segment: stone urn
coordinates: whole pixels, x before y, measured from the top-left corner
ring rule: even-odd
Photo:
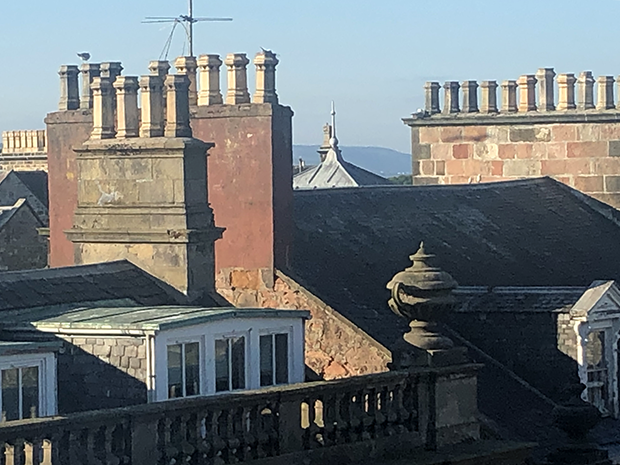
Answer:
[[[456,300],[451,291],[458,285],[451,275],[432,265],[434,255],[427,253],[422,242],[417,252],[409,257],[413,261],[413,265],[396,274],[386,286],[392,292],[388,304],[394,313],[406,319],[409,323],[410,331],[402,337],[408,344],[425,351],[447,350],[453,348],[453,342],[448,338],[440,334],[438,324],[454,307]]]

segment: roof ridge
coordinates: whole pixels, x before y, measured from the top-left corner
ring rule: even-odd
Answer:
[[[9,281],[13,278],[18,278],[22,280],[29,277],[39,277],[44,278],[49,277],[60,276],[68,274],[72,276],[83,276],[85,268],[93,271],[93,273],[102,274],[110,273],[114,269],[119,267],[123,269],[129,268],[143,270],[139,267],[128,260],[127,259],[88,264],[70,265],[70,266],[47,268],[26,270],[6,271],[0,272],[0,281]]]

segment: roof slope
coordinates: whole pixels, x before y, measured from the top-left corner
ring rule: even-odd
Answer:
[[[173,305],[186,303],[185,295],[131,263],[125,260],[114,262],[58,268],[50,268],[38,270],[18,271],[0,273],[0,311],[33,307],[128,299],[138,305]],[[214,302],[206,304],[219,305]]]
[[[409,257],[423,239],[429,251],[437,255],[437,263],[462,285],[509,286],[587,286],[594,280],[620,278],[620,228],[611,215],[605,216],[568,187],[549,178],[472,185],[371,187],[350,189],[295,191],[295,238],[292,265],[293,272],[312,291],[383,344],[388,344],[401,334],[393,335],[402,325],[387,307],[388,293],[384,286],[395,273],[410,265]]]
[[[293,189],[311,189],[332,188],[353,187],[375,185],[390,185],[391,183],[386,179],[369,171],[347,162],[343,159],[339,148],[330,148],[324,161],[317,165],[300,172],[293,177]]]
[[[44,205],[49,209],[48,190],[48,177],[47,172],[43,171],[12,171],[30,190],[41,202]]]

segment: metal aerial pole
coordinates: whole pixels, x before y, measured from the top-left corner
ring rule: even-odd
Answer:
[[[188,23],[189,21],[188,30],[189,53],[189,56],[193,56],[193,24],[194,20],[193,15],[193,0],[188,0],[189,4],[189,18]]]

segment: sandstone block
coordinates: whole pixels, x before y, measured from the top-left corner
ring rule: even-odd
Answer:
[[[448,160],[452,159],[452,144],[440,143],[431,145],[431,158],[435,160]]]
[[[551,126],[551,140],[559,142],[562,141],[577,141],[577,129],[576,125],[572,124],[558,124]]]
[[[420,166],[421,162],[416,160],[413,160],[412,163],[412,175],[415,176],[420,174]]]
[[[517,144],[515,145],[516,157],[518,159],[531,159],[532,157],[533,149],[533,145],[531,144]]]
[[[597,157],[603,157],[607,156],[608,145],[607,142],[597,141],[599,142],[573,142],[567,143],[567,155],[569,158],[584,157],[588,157],[592,158]]]
[[[516,144],[501,144],[499,145],[498,146],[498,157],[501,159],[512,159],[516,158]]]
[[[413,144],[412,147],[412,158],[418,160],[427,159],[431,159],[431,145],[427,144]]]
[[[510,129],[510,141],[515,142],[534,142],[536,139],[536,133],[535,128],[530,127],[524,128],[517,127]]]
[[[446,174],[446,170],[445,166],[446,162],[442,160],[440,160],[435,162],[435,174],[440,175],[444,175]]]
[[[413,179],[413,185],[434,185],[439,184],[439,178],[435,177],[416,177],[414,178]]]
[[[608,144],[609,145],[608,149],[608,153],[610,157],[620,157],[620,140],[615,140],[617,141],[609,141]]]
[[[587,123],[577,125],[577,136],[576,141],[582,142],[583,141],[601,141],[601,127],[597,124]]]
[[[437,127],[420,127],[419,130],[419,143],[426,144],[430,144],[435,143],[440,141],[441,128]]]
[[[583,192],[589,193],[594,192],[602,192],[604,184],[603,180],[603,176],[576,176],[574,179],[574,187],[579,190]]]
[[[502,176],[503,174],[503,169],[504,161],[495,160],[490,162],[491,172],[490,174],[493,176]]]
[[[132,358],[130,361],[130,368],[138,369],[141,367],[140,360],[141,359],[136,358]]]
[[[424,175],[434,175],[435,173],[435,162],[431,160],[422,160],[420,164],[421,174]]]
[[[566,143],[548,143],[546,147],[547,157],[549,159],[563,159],[567,157],[566,147]]]
[[[453,152],[452,156],[456,159],[465,159],[473,157],[473,144],[455,144],[453,147]]]
[[[447,160],[445,163],[445,170],[447,175],[463,175],[464,167],[464,161],[462,160]]]
[[[441,130],[441,142],[459,142],[463,140],[463,128],[459,127],[442,127]]]
[[[505,160],[503,168],[503,175],[506,176],[522,177],[541,176],[541,162],[537,160]]]

